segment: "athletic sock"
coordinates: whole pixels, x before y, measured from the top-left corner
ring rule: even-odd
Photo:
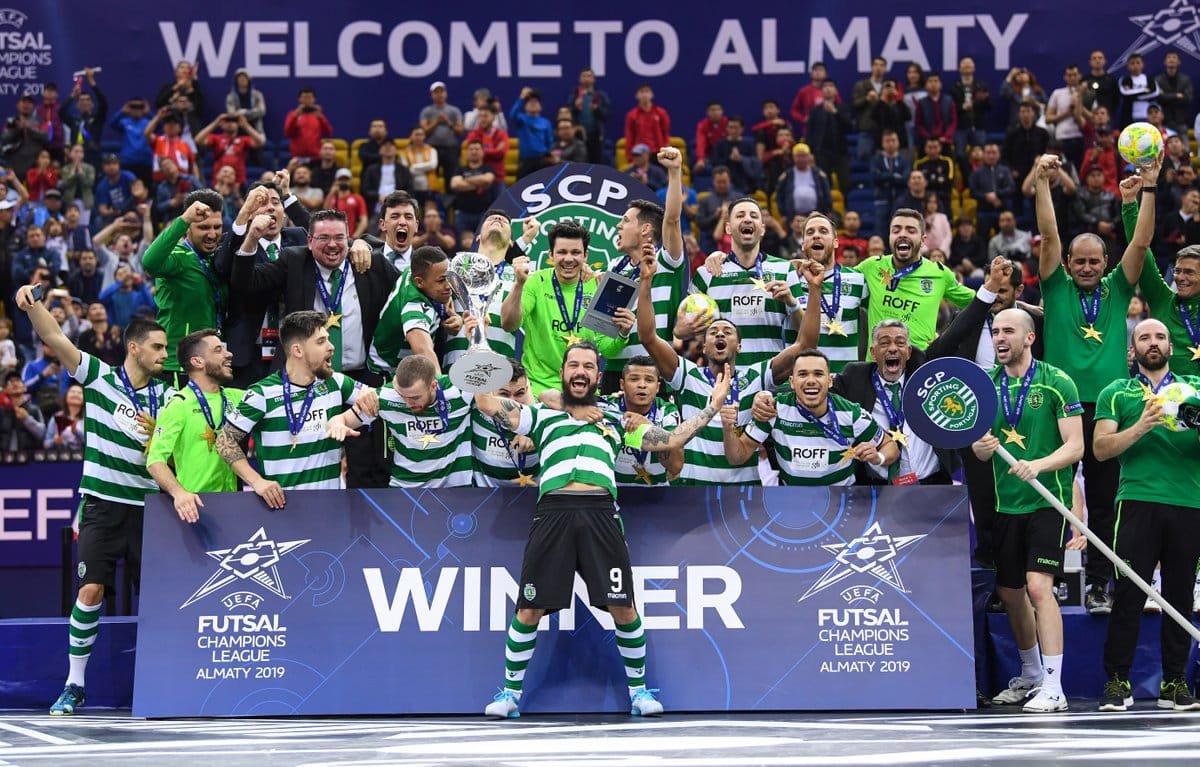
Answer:
[[[1062,694],[1062,684],[1061,677],[1063,661],[1063,655],[1054,656],[1043,656],[1042,663],[1044,670],[1044,675],[1042,685],[1042,689],[1054,693]]]
[[[1021,650],[1019,652],[1022,664],[1021,677],[1027,679],[1035,681],[1041,680],[1044,675],[1043,663],[1039,645],[1035,643],[1032,648]]]
[[[626,625],[616,624],[615,629],[616,642],[623,661],[628,686],[631,697],[645,688],[644,674],[645,670],[646,643],[640,616],[635,616],[634,621]]]
[[[66,683],[84,687],[86,667],[98,632],[100,604],[88,606],[77,600],[73,608],[69,622],[69,675]]]
[[[526,669],[533,654],[537,637],[537,625],[527,625],[523,623],[514,615],[509,630],[506,642],[505,663],[505,688],[512,693],[519,699],[521,694]]]

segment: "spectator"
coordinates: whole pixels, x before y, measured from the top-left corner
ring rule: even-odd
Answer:
[[[625,144],[626,162],[630,164],[633,160],[632,148],[642,143],[657,150],[670,144],[670,117],[665,109],[653,103],[653,90],[649,84],[643,83],[638,86],[636,93],[637,104],[627,113],[625,120]]]
[[[1087,174],[1092,167],[1100,167],[1104,173],[1105,181],[1105,188],[1114,193],[1118,193],[1119,171],[1125,164],[1118,156],[1113,135],[1106,121],[1098,125],[1092,132],[1095,137],[1090,148],[1086,150],[1081,168],[1082,173]],[[1101,107],[1096,112],[1103,110],[1106,115],[1108,111]]]
[[[498,183],[503,184],[507,181],[505,164],[509,148],[509,137],[506,130],[499,127],[503,114],[497,111],[498,107],[493,104],[481,111],[477,118],[476,127],[467,135],[466,142],[478,140],[483,147],[484,163],[495,173]]]
[[[662,167],[650,162],[651,156],[651,148],[644,144],[638,144],[633,148],[632,161],[626,168],[625,172],[655,192],[666,187],[668,181],[666,172]]]
[[[793,168],[785,172],[780,179],[776,192],[776,208],[783,219],[789,220],[796,214],[808,214],[814,211],[829,214],[832,210],[832,195],[830,183],[826,173],[814,164],[814,159],[808,146],[803,143],[797,143],[793,149]]]
[[[24,388],[32,398],[32,403],[43,417],[56,410],[58,398],[65,389],[71,377],[63,368],[53,348],[42,342],[40,356],[27,362],[22,373]],[[56,320],[61,320],[63,316],[60,309]]]
[[[859,160],[868,161],[874,153],[880,131],[875,119],[874,105],[880,100],[888,64],[884,58],[876,56],[872,59],[870,73],[868,77],[855,83],[852,91],[851,102],[856,118],[856,126],[858,133],[856,156]]]
[[[5,377],[3,392],[0,395],[0,452],[13,452],[33,450],[41,446],[45,431],[44,417],[40,409],[33,403],[20,373],[10,372]]]
[[[954,137],[954,143],[957,157],[966,157],[968,146],[983,147],[987,141],[987,117],[991,107],[990,94],[987,85],[975,78],[976,65],[973,58],[965,56],[960,59],[958,68],[960,79],[950,88],[950,97],[957,107],[957,127]]]
[[[1173,182],[1179,170],[1186,165],[1190,165],[1191,161],[1184,143],[1183,137],[1178,134],[1172,133],[1165,141],[1165,153],[1163,167],[1160,173],[1158,184],[1169,184]]]
[[[419,120],[421,127],[425,130],[427,143],[436,151],[442,177],[447,180],[453,176],[458,164],[461,139],[466,131],[461,110],[447,103],[447,89],[442,81],[432,83],[429,90],[432,102],[420,111]]]
[[[909,161],[899,154],[900,142],[898,133],[894,130],[887,130],[882,134],[881,149],[872,159],[871,174],[874,191],[874,231],[881,231],[885,229],[893,211],[897,208],[896,201],[905,189],[908,177],[913,170]]]
[[[395,143],[389,140],[379,147],[380,153],[378,161],[364,169],[360,183],[360,189],[368,211],[372,214],[378,213],[378,202],[397,190],[411,194],[414,192],[414,181],[412,173],[399,159],[399,151]]]
[[[587,149],[583,141],[576,137],[576,125],[569,119],[562,118],[558,120],[556,127],[556,139],[551,148],[550,154],[556,164],[568,162],[586,163],[588,159]]]
[[[111,366],[116,366],[124,363],[125,351],[122,342],[122,329],[118,326],[109,324],[107,311],[102,303],[94,303],[88,307],[88,320],[91,327],[80,334],[79,349],[100,359]]]
[[[803,257],[804,226],[808,217],[802,214],[794,214],[789,221],[787,237],[783,239],[779,246],[777,257],[789,260]],[[839,259],[844,251],[841,246],[839,237]]]
[[[549,152],[553,139],[551,125],[548,119],[542,116],[542,106],[539,92],[531,88],[524,87],[509,114],[509,121],[515,132],[519,148],[517,177],[522,177],[551,164]]]
[[[925,139],[924,148],[924,156],[916,160],[914,164],[914,169],[919,170],[926,176],[928,190],[938,194],[944,199],[949,200],[957,184],[956,173],[956,165],[950,157],[941,156],[943,149],[950,149],[942,141],[933,137]]]
[[[171,159],[167,158],[161,161],[159,165],[162,177],[156,188],[154,207],[155,220],[160,224],[166,224],[183,214],[185,199],[191,192],[204,186],[199,180],[192,176],[181,172]]]
[[[370,121],[367,139],[358,147],[358,154],[361,166],[361,173],[365,173],[368,168],[381,162],[381,150],[385,144],[394,143],[389,134],[386,121],[378,118]]]
[[[147,183],[152,180],[153,153],[145,134],[146,127],[150,124],[148,103],[143,99],[136,98],[126,102],[118,113],[114,114],[109,125],[121,135],[121,147],[115,159],[119,158],[121,166]],[[106,160],[102,158],[101,165],[105,164]],[[96,197],[100,198],[99,188]]]
[[[733,188],[729,169],[718,165],[712,169],[712,190],[699,199],[696,222],[700,232],[700,245],[705,252],[710,252],[716,248],[712,233],[716,227],[720,208],[741,196],[740,192]]]
[[[1035,122],[1040,119],[1047,99],[1044,91],[1038,83],[1033,73],[1023,68],[1017,67],[1010,70],[1001,88],[1000,97],[1009,102],[1009,111],[1008,128],[1013,127],[1019,119],[1021,105],[1026,104],[1030,106],[1034,113]]]
[[[1098,48],[1090,52],[1089,65],[1089,75],[1083,79],[1087,95],[1084,100],[1084,107],[1093,111],[1098,107],[1104,107],[1110,115],[1117,114],[1119,99],[1119,89],[1117,77],[1107,72],[1107,61],[1104,52]]]
[[[729,169],[733,186],[747,194],[751,194],[760,187],[761,169],[757,156],[757,151],[753,140],[744,136],[744,122],[740,116],[733,116],[727,121],[726,136],[717,143],[714,149],[713,162]],[[659,148],[668,145],[663,143]],[[665,173],[663,180],[665,186]]]
[[[1017,228],[1015,215],[1010,211],[1005,211],[999,216],[998,233],[988,242],[988,259],[989,263],[997,257],[1002,256],[1016,263],[1023,263],[1030,258],[1032,251],[1031,233]]]
[[[211,151],[213,156],[212,171],[214,182],[220,169],[227,166],[231,167],[235,170],[236,182],[240,187],[246,184],[246,170],[247,158],[250,152],[263,146],[265,140],[263,135],[252,126],[244,115],[231,112],[219,116],[197,134],[196,139],[199,145]],[[222,128],[220,133],[213,133],[218,125]],[[248,135],[239,135],[243,131]]]
[[[864,258],[872,258],[878,256],[885,255],[887,250],[887,245],[882,235],[873,235],[868,241],[868,247]]]
[[[0,137],[0,154],[11,170],[20,178],[24,178],[29,170],[34,166],[38,153],[48,146],[48,137],[46,132],[38,128],[37,119],[34,113],[34,99],[27,95],[20,98],[17,103],[17,114],[6,121],[3,133]]]
[[[845,247],[856,247],[860,253],[865,252],[867,245],[867,240],[861,234],[862,223],[860,214],[854,210],[847,210],[842,218],[842,226],[837,238],[838,244],[835,252],[835,256],[840,264]]]
[[[1156,102],[1152,102],[1147,105],[1147,112],[1145,121],[1158,129],[1161,134],[1164,141],[1176,134],[1165,124],[1164,113],[1161,105]]]
[[[923,209],[925,224],[924,248],[929,252],[936,250],[948,255],[952,245],[953,233],[947,215],[942,211],[939,194],[931,189],[926,195]]]
[[[823,99],[821,87],[827,75],[827,69],[824,63],[819,61],[811,63],[810,72],[811,82],[799,89],[794,98],[791,107],[790,112],[796,127],[800,133],[806,135],[807,124],[811,111],[820,104]]]
[[[114,283],[103,291],[99,300],[103,304],[112,323],[123,329],[137,315],[146,311],[156,312],[157,308],[152,294],[148,286],[141,277],[124,266],[117,266]]]
[[[51,153],[49,149],[42,149],[37,155],[34,166],[26,172],[26,189],[32,202],[40,202],[44,200],[47,191],[58,186],[59,180],[57,171],[52,165]]]
[[[1120,125],[1125,126],[1133,122],[1147,120],[1148,105],[1160,96],[1159,83],[1144,71],[1145,67],[1144,60],[1140,54],[1132,53],[1127,60],[1127,74],[1118,80],[1118,89],[1122,97]]]
[[[77,266],[71,273],[66,282],[67,287],[73,297],[77,298],[88,304],[95,302],[98,298],[103,287],[104,275],[99,269],[97,255],[92,251],[88,250],[80,252]]]
[[[64,236],[67,241],[68,254],[92,249],[92,240],[89,230],[81,222],[81,211],[79,207],[70,203],[65,207],[64,220]]]
[[[848,268],[856,268],[865,258],[864,251],[855,246],[848,246],[842,250],[841,264]]]
[[[333,128],[323,112],[323,108],[316,100],[316,90],[311,86],[304,86],[298,91],[298,106],[286,114],[284,125],[284,134],[289,140],[289,150],[293,159],[314,159],[319,156],[321,148],[321,139],[332,136]]]
[[[225,165],[216,172],[212,188],[221,196],[223,202],[222,213],[222,223],[226,230],[232,227],[236,219],[237,214],[243,203],[243,199],[240,193],[241,186],[237,183],[236,172],[231,165]]]
[[[34,116],[35,123],[39,129],[47,134],[47,147],[56,163],[61,163],[64,157],[64,140],[65,134],[58,101],[58,92],[57,85],[51,82],[43,84],[42,93],[42,102],[35,107]]]
[[[16,351],[16,346],[11,337],[12,333],[12,322],[6,317],[0,319],[0,376],[5,376],[9,373],[14,371],[18,363]]]
[[[153,238],[153,228],[150,222],[150,216],[145,216],[140,222],[134,214],[114,222],[97,233],[92,241],[97,257],[100,269],[104,274],[103,289],[107,289],[116,282],[116,271],[123,266],[139,277],[145,273],[141,265],[141,257]],[[136,244],[134,238],[140,234],[142,238]],[[107,247],[111,240],[112,248]]]
[[[927,77],[925,84],[927,95],[918,102],[915,112],[915,131],[918,141],[915,147],[926,147],[928,139],[935,138],[941,142],[943,150],[950,155],[954,142],[954,138],[957,127],[957,106],[948,94],[943,93],[940,75],[931,72]]]
[[[870,106],[871,118],[875,126],[874,144],[882,147],[882,136],[889,131],[896,132],[898,139],[897,146],[902,150],[910,145],[910,139],[912,112],[903,98],[895,81],[891,79],[885,79],[882,87],[880,98]]]
[[[341,212],[346,218],[347,227],[351,237],[360,237],[366,230],[368,222],[368,209],[363,197],[352,191],[352,172],[347,168],[341,168],[336,172],[334,184],[325,202],[324,208]]]
[[[1099,235],[1111,244],[1116,242],[1120,208],[1118,196],[1104,188],[1104,175],[1101,168],[1094,167],[1085,176],[1084,184],[1075,197],[1073,205],[1073,220],[1076,233],[1089,232]]]
[[[1043,128],[1035,124],[1035,113],[1033,105],[1029,103],[1023,103],[1019,106],[1017,124],[1007,130],[1002,156],[1005,162],[1012,170],[1016,180],[1024,179],[1033,168],[1036,158],[1046,151],[1050,140],[1049,133]]]
[[[189,175],[193,173],[195,161],[193,150],[182,137],[182,119],[179,113],[164,106],[144,129],[145,138],[153,146],[154,181],[160,181],[164,178],[161,166],[163,160],[168,159],[172,160],[180,172]],[[163,135],[155,136],[155,129],[160,122],[163,128]]]
[[[173,106],[178,96],[184,96],[190,101],[193,108],[199,113],[203,113],[205,109],[205,98],[198,82],[198,71],[197,66],[187,61],[181,61],[176,64],[174,79],[164,84],[160,89],[156,97],[155,106],[161,109]]]
[[[915,149],[917,142],[915,131],[915,121],[920,101],[928,95],[925,86],[926,76],[921,66],[914,62],[906,66],[905,83],[901,93],[903,102],[907,108],[910,116],[907,126],[907,139],[902,145],[907,148],[911,147]]]
[[[1062,145],[1064,153],[1077,167],[1083,162],[1084,142],[1082,126],[1085,122],[1085,113],[1083,103],[1084,87],[1081,82],[1081,74],[1077,65],[1069,64],[1064,71],[1065,86],[1052,91],[1046,107],[1046,122],[1054,127],[1054,138]]]
[[[413,178],[413,195],[422,205],[432,199],[438,163],[438,157],[436,151],[425,143],[425,131],[421,126],[417,126],[411,132],[408,146],[403,149],[400,155],[401,161],[409,170]]]
[[[777,146],[777,137],[780,130],[786,130],[791,131],[791,124],[781,116],[781,110],[778,102],[772,99],[766,99],[762,105],[762,119],[751,127],[751,134],[756,144],[756,152],[760,162],[763,162],[763,153],[768,149]]]
[[[1158,219],[1154,252],[1156,260],[1160,265],[1160,273],[1165,273],[1164,266],[1172,265],[1179,250],[1186,246],[1200,243],[1200,190],[1189,188],[1182,195],[1179,209]]]
[[[11,277],[13,284],[18,286],[28,284],[34,272],[39,266],[49,269],[52,275],[65,274],[65,266],[57,252],[46,248],[46,236],[42,227],[34,225],[27,228],[25,235],[26,247],[14,255],[11,268]]]
[[[180,137],[192,152],[194,156],[199,154],[195,138],[202,128],[204,123],[200,115],[189,98],[185,95],[180,94],[175,97],[168,109],[178,115],[181,127]]]
[[[776,144],[771,148],[766,148],[761,144],[755,145],[760,153],[759,157],[762,167],[763,189],[768,198],[773,197],[779,176],[791,166],[792,149],[795,143],[793,133],[790,127],[782,127],[776,133]]]
[[[331,140],[322,140],[318,150],[317,162],[307,164],[310,171],[310,185],[322,191],[322,198],[330,192],[335,182],[335,176],[340,167],[338,163],[336,144]],[[295,167],[299,167],[298,163]]]
[[[596,88],[596,79],[594,71],[590,68],[584,68],[580,73],[577,85],[568,103],[572,118],[577,125],[581,126],[586,133],[585,141],[590,162],[596,164],[603,163],[603,145],[606,127],[611,107],[608,95],[602,90]],[[507,130],[502,124],[502,129]]]
[[[1164,118],[1167,126],[1178,133],[1186,135],[1188,128],[1188,121],[1192,114],[1193,86],[1189,76],[1180,71],[1180,54],[1175,51],[1167,51],[1164,60],[1164,72],[1156,78],[1159,91],[1158,102],[1163,106]]]
[[[291,192],[308,211],[317,211],[323,207],[326,192],[319,188],[311,185],[311,171],[308,165],[299,165],[292,171],[291,186]]]
[[[95,167],[85,161],[85,150],[82,144],[72,144],[67,153],[67,163],[61,167],[61,178],[59,182],[64,201],[69,205],[78,201],[84,210],[90,211],[95,205],[94,189],[96,182],[96,174]]]
[[[706,108],[706,115],[697,124],[695,131],[695,143],[696,161],[693,167],[693,173],[699,174],[708,169],[714,162],[715,145],[727,135],[728,118],[725,116],[722,104],[717,101],[710,101]]]
[[[84,429],[84,387],[77,381],[71,381],[67,386],[58,410],[48,421],[43,442],[44,449],[70,450],[78,451],[83,449],[85,444]]]
[[[76,79],[74,87],[61,109],[66,145],[71,146],[80,145],[84,152],[84,161],[93,167],[98,166],[101,156],[101,137],[108,113],[107,100],[96,83],[95,74],[91,67],[84,70],[84,77]],[[92,92],[83,92],[83,82],[85,78]]]
[[[1172,181],[1167,187],[1166,194],[1159,195],[1164,198],[1159,206],[1163,212],[1172,212],[1178,210],[1181,206],[1183,197],[1186,192],[1196,187],[1197,174],[1191,164],[1185,164],[1176,172]]]
[[[968,218],[964,216],[957,219],[955,223],[955,234],[952,240],[948,254],[948,265],[964,277],[982,274],[983,267],[987,262],[987,243],[976,233],[974,223]]]
[[[849,158],[846,137],[852,127],[849,110],[840,99],[836,83],[831,78],[822,82],[822,100],[819,106],[810,111],[806,133],[806,141],[813,150],[816,165],[833,174],[844,197],[848,196],[851,187],[850,178]]]
[[[473,95],[473,108],[464,114],[463,122],[468,135],[478,127],[479,118],[483,111],[491,112],[494,117],[494,125],[507,133],[507,123],[497,101],[488,88],[478,88]]]
[[[484,212],[491,208],[499,192],[495,174],[484,162],[482,142],[475,140],[468,140],[466,147],[466,162],[450,182],[450,191],[454,193],[453,201],[454,225],[458,232],[474,232],[479,228]],[[586,150],[578,139],[573,139],[577,144],[582,157],[579,162],[586,162]]]
[[[235,71],[234,82],[225,100],[225,109],[226,113],[242,116],[253,130],[265,138],[266,134],[264,124],[266,109],[265,99],[261,91],[253,87],[252,79],[248,70],[244,68],[240,68]]]
[[[1016,197],[1016,185],[1012,171],[1008,166],[1000,162],[1000,147],[994,143],[988,143],[983,150],[983,164],[972,173],[969,184],[970,195],[976,200],[978,206],[976,215],[980,229],[986,236],[997,225],[1000,213],[1005,210],[1013,210]],[[978,267],[982,268],[983,264],[979,262]]]
[[[421,231],[413,240],[413,247],[418,248],[428,245],[438,247],[447,252],[452,252],[457,242],[457,235],[453,230],[445,226],[441,214],[436,205],[427,204],[422,214]]]
[[[896,198],[896,209],[905,208],[918,211],[923,211],[925,207],[924,202],[928,189],[927,177],[918,170],[914,169],[909,173],[905,191]],[[883,220],[886,222],[890,220],[891,214]]]

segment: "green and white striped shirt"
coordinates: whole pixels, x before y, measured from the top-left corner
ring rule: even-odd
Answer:
[[[683,258],[673,261],[665,249],[659,248],[657,255],[658,266],[652,281],[651,293],[657,334],[669,343],[673,341],[674,326],[678,307],[683,298],[687,271]],[[631,331],[629,343],[616,355],[606,358],[606,372],[620,372],[629,358],[646,354],[645,346],[637,341],[637,329]],[[637,280],[634,275],[637,264],[630,263],[621,268],[620,275]],[[624,258],[620,256],[608,263],[607,270],[614,270]]]
[[[147,471],[144,449],[150,438],[138,425],[136,418],[138,411],[150,412],[150,399],[156,401],[155,410],[161,410],[175,391],[160,381],[152,380],[144,387],[135,391],[139,401],[139,408],[135,409],[116,370],[94,356],[81,352],[81,361],[72,376],[85,387],[85,432],[87,436],[80,490],[81,494],[128,505],[143,506],[146,492],[158,491],[158,487]]]
[[[390,376],[401,359],[411,355],[412,351],[406,337],[409,331],[419,329],[427,332],[433,337],[440,323],[440,318],[432,301],[414,285],[411,270],[406,270],[401,274],[388,298],[376,328],[368,359],[368,365],[373,371]]]
[[[835,266],[840,275],[841,291],[839,310],[835,318],[840,322],[845,335],[830,334],[828,317],[823,311],[819,339],[817,348],[829,358],[831,373],[838,374],[848,362],[859,361],[859,339],[860,335],[859,308],[867,294],[865,279],[862,274],[848,267]],[[821,291],[831,307],[834,287],[834,269],[826,272]],[[801,307],[807,307],[807,284],[800,296]]]
[[[392,385],[386,384],[379,389],[379,418],[383,420],[394,443],[390,486],[435,488],[456,487],[470,487],[472,483],[472,448],[468,433],[473,394],[463,392],[453,385],[448,376],[437,376],[437,385],[446,399],[448,424],[443,424],[435,402],[418,414],[412,411]]]
[[[760,481],[757,470],[758,458],[753,455],[745,464],[733,465],[728,461],[724,448],[722,422],[718,412],[684,448],[684,465],[676,485],[759,485]],[[682,421],[698,415],[707,406],[713,390],[713,384],[705,374],[706,370],[679,356],[678,367],[669,384],[678,394]],[[755,393],[773,388],[774,384],[769,362],[763,362],[752,365],[736,365],[739,413],[738,425],[747,425],[750,421],[750,411]]]
[[[505,428],[503,437],[494,424],[493,420],[474,408],[471,415],[472,423],[472,450],[474,462],[474,484],[479,487],[496,487],[513,486],[517,480],[518,470],[514,459],[519,460],[520,456],[514,450],[511,456],[505,446],[507,440],[510,445],[514,434]],[[539,467],[539,457],[537,452],[523,454],[525,463],[524,473],[531,477],[536,477]]]
[[[723,264],[721,276],[714,278],[704,265],[693,273],[691,291],[705,293],[716,302],[722,318],[737,324],[740,337],[739,361],[747,366],[769,360],[794,341],[797,335],[785,306],[754,286],[751,281],[757,276],[756,266],[746,269],[731,255]],[[806,286],[796,273],[789,261],[767,256],[763,263],[763,281],[784,280],[794,296],[801,297],[806,290]]]
[[[578,482],[605,489],[615,498],[617,494],[614,467],[616,456],[623,444],[639,450],[648,425],[626,433],[610,419],[594,424],[575,419],[567,412],[555,410],[540,404],[522,406],[521,417],[516,433],[530,437],[538,451],[541,461],[539,498],[572,482]]]
[[[316,389],[310,410],[300,430],[294,448],[285,407],[281,374],[277,371],[250,387],[235,413],[227,421],[241,431],[253,434],[262,475],[277,482],[284,488],[298,490],[340,488],[342,444],[326,436],[328,420],[352,406],[363,389],[362,385],[338,372],[327,380],[317,379],[312,384]],[[299,416],[309,388],[293,385],[291,395],[293,415]]]
[[[642,486],[669,485],[666,469],[661,462],[658,453],[646,452],[640,465],[638,459],[638,451],[626,446],[622,446],[614,464],[614,470],[618,486]],[[679,412],[675,405],[661,398],[656,398],[652,408],[655,412],[651,423],[669,431],[675,429],[680,423]],[[612,413],[618,420],[623,414],[620,408],[621,395],[615,394],[601,399],[601,407]],[[646,474],[646,478],[639,476],[638,470],[639,464]]]
[[[839,433],[849,442],[846,447],[827,436],[821,426],[810,422],[802,415],[793,391],[776,396],[777,417],[768,422],[753,421],[746,429],[746,436],[760,444],[770,439],[779,462],[781,484],[811,486],[852,485],[856,482],[854,460],[842,457],[847,446],[869,441],[879,445],[885,434],[876,421],[858,405],[835,394],[828,395],[836,411]],[[827,412],[822,419],[829,424],[829,416]]]
[[[505,264],[500,274],[501,289],[497,292],[489,305],[487,315],[490,321],[485,333],[490,348],[497,353],[510,358],[515,356],[516,334],[507,332],[502,328],[500,311],[504,300],[514,290],[515,274],[511,264]],[[467,351],[469,343],[464,327],[455,335],[446,339],[444,359],[444,368],[447,369]]]

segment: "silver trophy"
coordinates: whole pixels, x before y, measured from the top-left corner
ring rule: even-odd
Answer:
[[[487,314],[492,301],[502,287],[496,268],[486,256],[472,252],[458,252],[451,261],[447,273],[447,280],[458,304],[467,314],[476,318],[479,323],[468,338],[468,349],[452,366],[449,374],[452,381],[457,387],[466,392],[493,392],[510,382],[513,368],[505,357],[490,349],[485,332]]]

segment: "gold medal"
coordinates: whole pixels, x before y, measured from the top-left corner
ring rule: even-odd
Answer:
[[[326,320],[325,327],[327,329],[334,327],[340,327],[340,321],[343,315],[340,313],[330,313]]]
[[[853,446],[848,446],[841,454],[840,463],[844,461],[849,461],[853,462],[855,459],[855,451]]]
[[[653,479],[643,464],[638,464],[634,467],[638,480],[649,486],[653,485]]]
[[[828,335],[835,336],[848,336],[843,324],[838,319],[831,319],[826,322],[825,328]]]
[[[538,483],[531,475],[518,471],[517,477],[513,481],[518,487],[536,487]]]
[[[893,273],[891,272],[885,271],[880,273],[880,280],[882,287],[886,290],[890,290],[893,277]]]
[[[897,428],[887,431],[888,436],[891,437],[894,442],[903,447],[907,447],[907,437],[901,429],[902,428]]]
[[[1200,360],[1200,345],[1196,346],[1189,346],[1188,348],[1192,355],[1191,357],[1191,361],[1195,361]]]
[[[604,422],[597,424],[597,426],[600,430],[603,436],[610,439],[616,440],[617,436],[616,432]]]
[[[1102,343],[1102,333],[1093,326],[1095,325],[1088,325],[1084,326],[1079,326],[1084,335],[1084,340],[1094,340]]]
[[[759,290],[765,293],[768,292],[766,280],[761,279],[753,276],[750,280],[752,285],[754,289]]]
[[[426,449],[432,444],[437,444],[441,442],[437,434],[427,432],[423,432],[421,436],[418,440],[422,449]]]
[[[297,446],[299,439],[299,433],[293,433],[291,440],[291,446],[289,452],[294,452]]]
[[[562,336],[566,341],[568,347],[575,345],[581,342],[582,339],[572,331],[571,332],[565,333]]]
[[[1149,401],[1156,399],[1156,395],[1151,387],[1144,383],[1141,384],[1143,392],[1142,402]]]
[[[207,442],[209,451],[212,452],[215,447],[215,443],[217,436],[215,429],[210,426],[207,427],[201,437]]]
[[[1005,438],[1004,444],[1014,443],[1022,449],[1026,449],[1025,441],[1025,437],[1018,432],[1013,426],[1006,429],[1002,429],[1002,433]]]

